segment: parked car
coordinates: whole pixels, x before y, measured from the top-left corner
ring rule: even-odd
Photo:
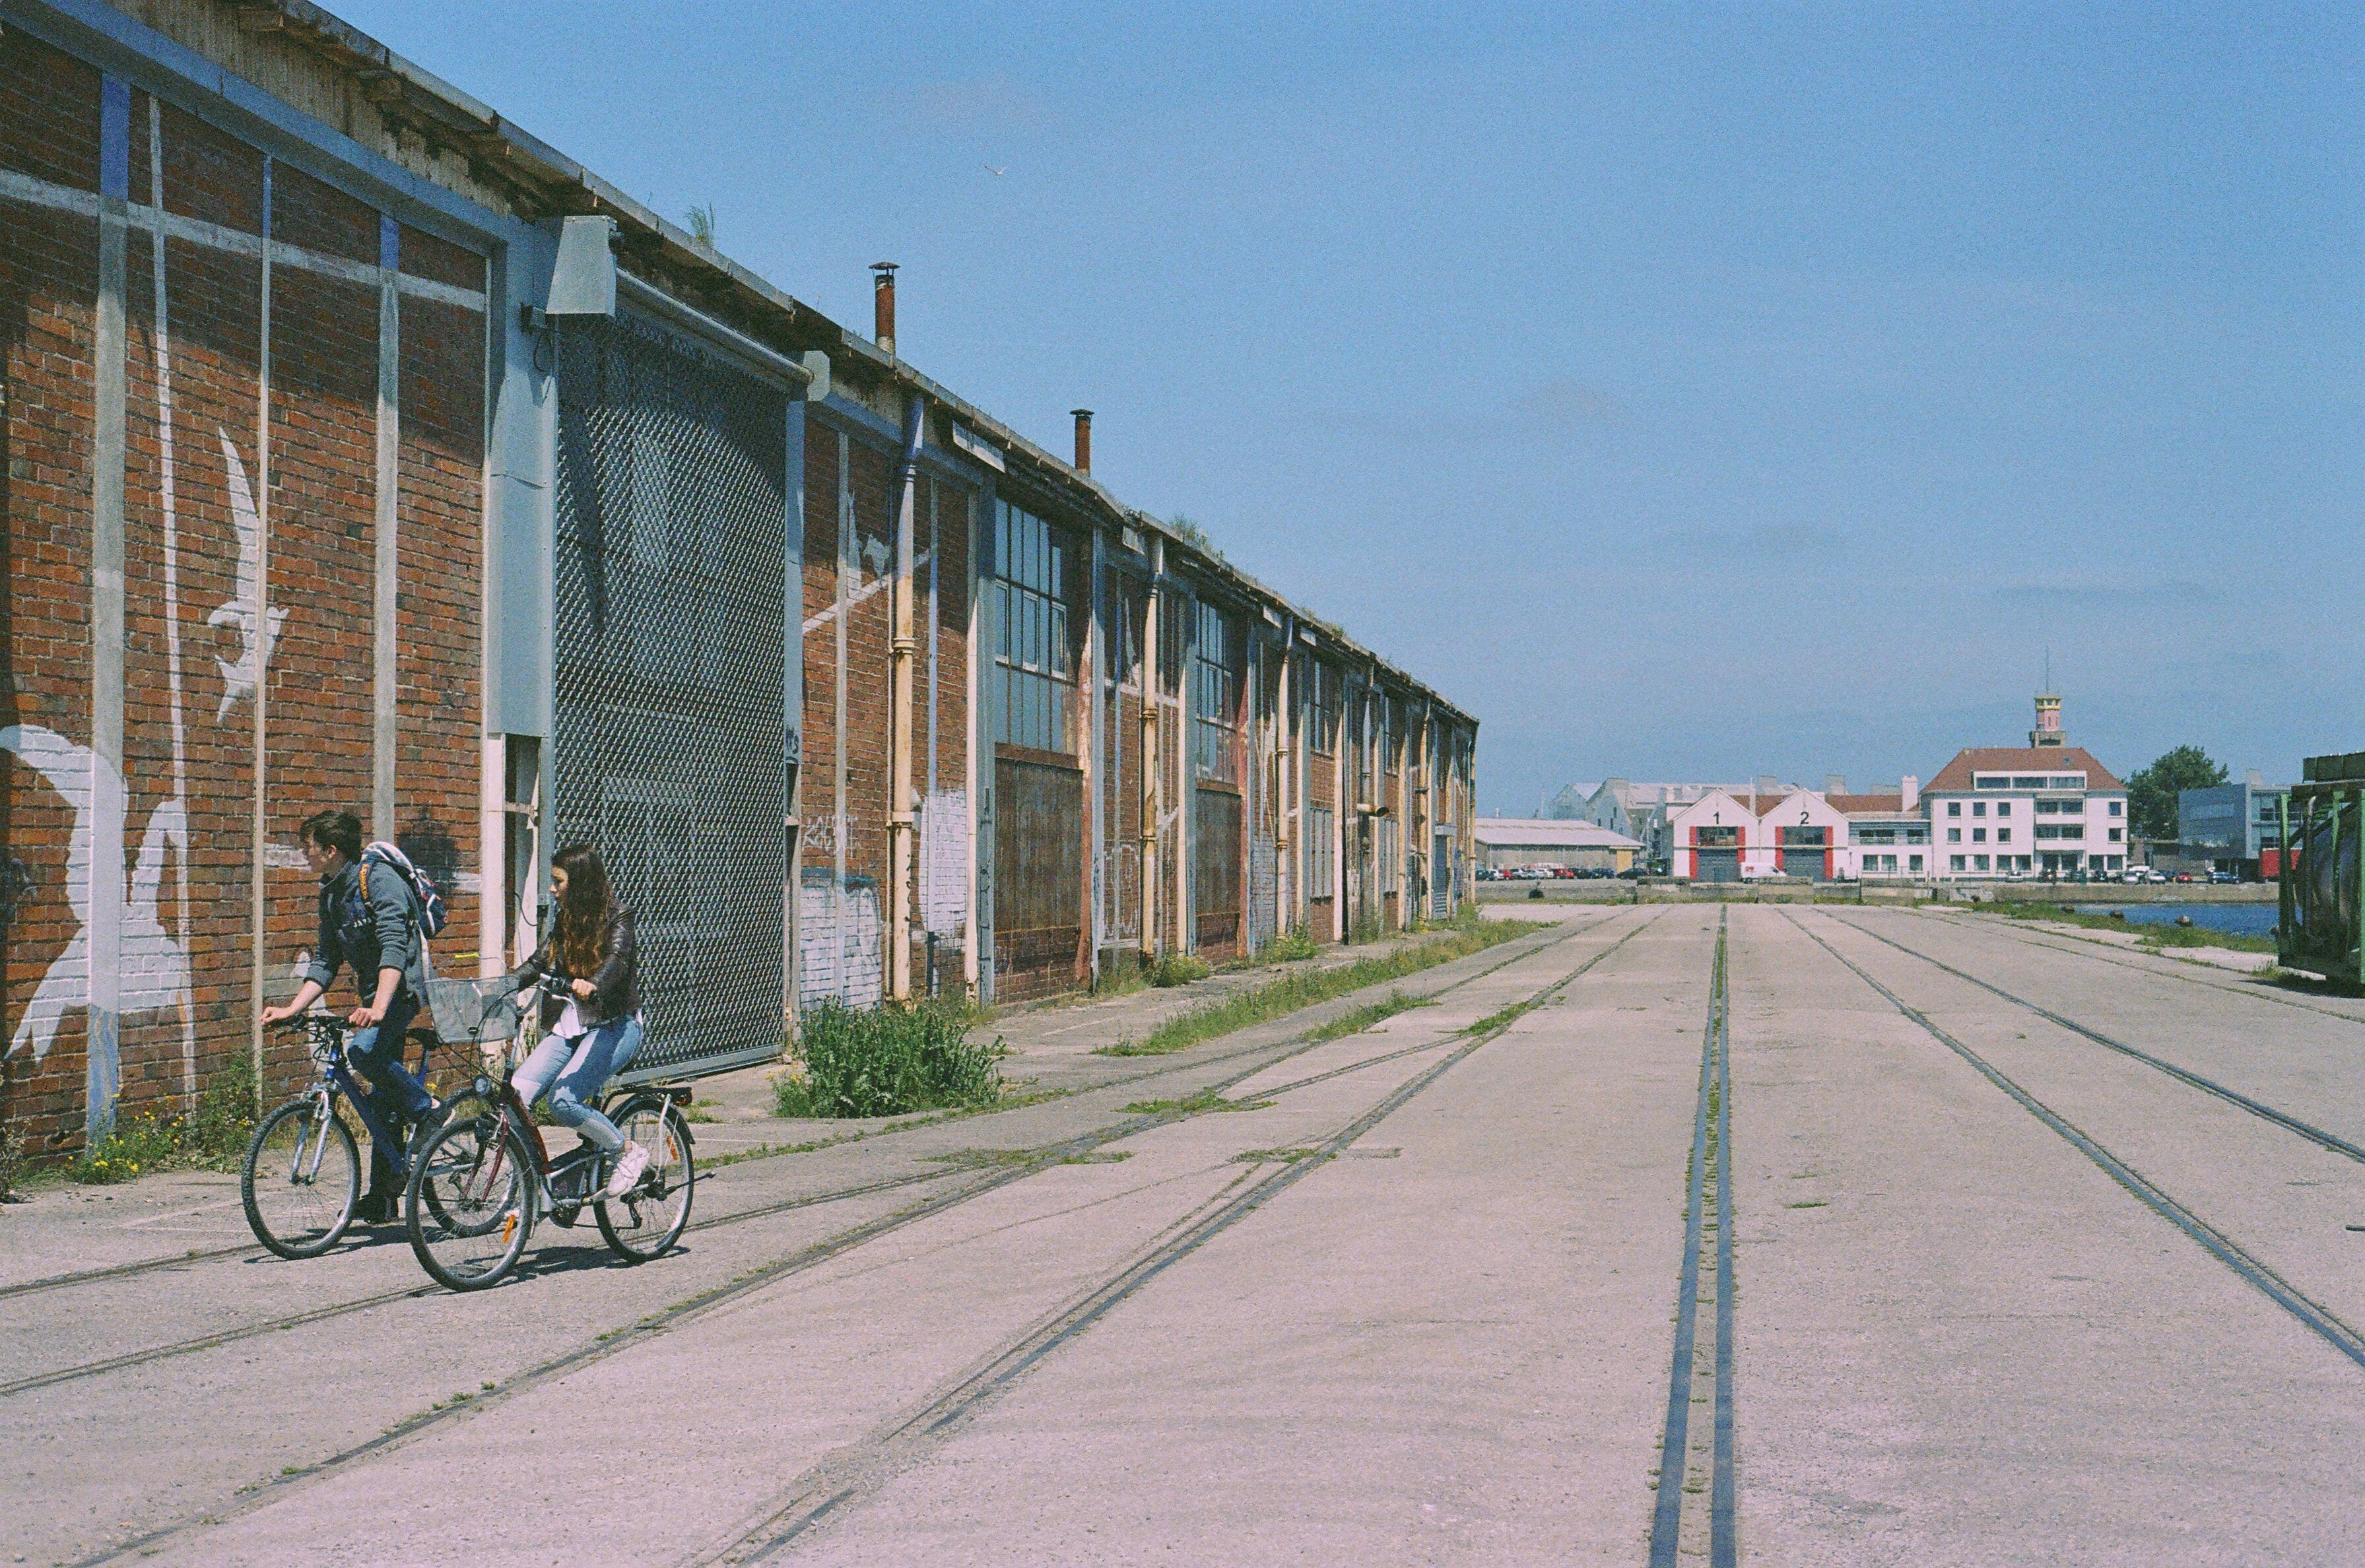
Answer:
[[[1615,874],[1619,879],[1633,879],[1638,880],[1645,878],[1651,874],[1645,868],[1639,866],[1632,866]]]
[[[2131,885],[2141,884],[2150,879],[2147,868],[2135,867],[2127,868],[2120,874],[2118,880],[2123,883]]]
[[[2172,879],[2173,882],[2179,884],[2193,884],[2199,879],[2193,872],[2177,872]]]
[[[2209,882],[2214,885],[2231,885],[2238,883],[2240,879],[2236,872],[2223,870],[2214,870],[2209,874]]]

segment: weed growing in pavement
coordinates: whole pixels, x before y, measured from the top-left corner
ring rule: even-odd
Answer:
[[[1119,1150],[1095,1150],[1090,1152],[1068,1156],[1057,1162],[1062,1165],[1093,1165],[1112,1164],[1120,1162],[1132,1157],[1130,1151]]]
[[[1318,1148],[1301,1147],[1250,1150],[1234,1157],[1234,1163],[1261,1163],[1265,1162],[1294,1163],[1321,1155],[1325,1151]]]
[[[942,1107],[988,1105],[1002,1098],[1001,1043],[987,1047],[967,1037],[974,1014],[965,1005],[929,1001],[913,1006],[857,1010],[830,998],[806,1015],[796,1051],[803,1071],[784,1073],[776,1083],[776,1114],[783,1116],[832,1117],[887,1116]]]
[[[1814,1209],[1828,1206],[1828,1200],[1811,1200],[1788,1203],[1786,1207],[1796,1210]]]
[[[1313,1043],[1338,1038],[1361,1032],[1400,1013],[1415,1008],[1436,1005],[1432,998],[1407,996],[1400,991],[1395,991],[1383,1001],[1355,1009],[1299,1036],[1301,1042]]]
[[[259,1092],[251,1057],[243,1050],[231,1052],[200,1095],[182,1132],[182,1143],[194,1159],[216,1170],[238,1170],[254,1129]]]
[[[28,1162],[23,1134],[11,1119],[0,1119],[0,1202],[16,1202],[21,1197],[20,1187],[28,1172]]]
[[[1093,1053],[1117,1057],[1165,1054],[1356,991],[1462,958],[1542,928],[1538,923],[1473,919],[1459,925],[1452,935],[1333,969],[1290,974],[1230,997],[1210,1002],[1160,1024],[1140,1041],[1125,1040]]]
[[[1167,953],[1160,956],[1148,966],[1145,972],[1149,984],[1161,988],[1169,988],[1206,979],[1213,971],[1211,964],[1195,955],[1187,953]]]
[[[1206,1088],[1184,1098],[1133,1102],[1123,1108],[1126,1114],[1180,1117],[1197,1114],[1239,1112],[1265,1108],[1271,1102],[1258,1100],[1236,1101],[1228,1098],[1214,1088]]]
[[[718,1123],[721,1119],[711,1108],[716,1102],[693,1100],[690,1104],[681,1109],[681,1114],[685,1121],[694,1124],[708,1124]]]
[[[1033,1148],[971,1148],[922,1157],[926,1160],[973,1169],[1006,1168],[1036,1162],[1043,1158],[1043,1151]]]
[[[1302,924],[1268,944],[1258,955],[1261,958],[1276,963],[1301,961],[1317,957],[1320,948]]]
[[[1485,1035],[1505,1028],[1530,1011],[1541,1004],[1540,1000],[1529,999],[1508,1006],[1467,1026],[1463,1033],[1472,1036]]]
[[[153,1114],[125,1119],[105,1137],[86,1147],[70,1169],[70,1178],[82,1184],[112,1184],[135,1179],[144,1171],[151,1173],[168,1165],[179,1151],[176,1123],[162,1121]]]

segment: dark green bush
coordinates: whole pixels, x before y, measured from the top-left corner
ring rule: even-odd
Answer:
[[[803,1073],[783,1075],[775,1092],[779,1114],[821,1117],[874,1117],[946,1107],[990,1104],[1003,1092],[998,1047],[975,1043],[967,1036],[973,1016],[966,1006],[926,1002],[909,1008],[853,1009],[831,999],[805,1015],[798,1054]]]

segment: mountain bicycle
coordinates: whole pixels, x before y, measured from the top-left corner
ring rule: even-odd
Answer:
[[[322,1011],[286,1020],[279,1027],[307,1036],[319,1080],[267,1114],[251,1137],[241,1166],[241,1190],[246,1217],[258,1240],[280,1257],[297,1260],[321,1256],[342,1240],[354,1218],[364,1164],[353,1123],[387,1153],[396,1175],[407,1183],[409,1174],[409,1142],[398,1128],[384,1126],[364,1098],[344,1055],[353,1028],[344,1016]],[[426,1078],[436,1046],[481,1045],[514,1035],[517,1012],[506,996],[466,981],[429,981],[432,1028],[412,1027],[405,1043],[421,1046],[421,1077]],[[471,1082],[449,1099],[437,1100],[417,1131],[424,1134],[476,1092]]]
[[[691,1133],[684,1111],[693,1092],[688,1084],[650,1084],[613,1091],[604,1097],[602,1112],[625,1137],[649,1152],[649,1163],[631,1191],[617,1199],[605,1196],[611,1158],[587,1140],[554,1159],[529,1109],[508,1080],[479,1076],[468,1088],[484,1107],[472,1115],[450,1117],[415,1150],[406,1197],[406,1214],[413,1251],[430,1276],[454,1292],[482,1290],[499,1283],[517,1267],[538,1217],[570,1228],[588,1205],[608,1247],[628,1265],[660,1256],[676,1243],[688,1223],[696,1182]]]

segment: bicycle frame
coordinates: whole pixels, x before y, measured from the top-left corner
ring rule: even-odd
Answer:
[[[408,1152],[401,1140],[384,1126],[370,1105],[345,1061],[351,1029],[332,1019],[309,1017],[300,1025],[313,1037],[312,1055],[322,1075],[310,1092],[319,1102],[319,1111],[308,1136],[315,1138],[309,1170],[305,1171],[305,1181],[317,1180],[318,1167],[325,1153],[325,1119],[334,1113],[334,1101],[342,1095],[364,1125],[376,1148],[383,1149],[395,1174],[407,1179],[409,1171]],[[304,1149],[299,1142],[295,1165],[303,1168]]]

